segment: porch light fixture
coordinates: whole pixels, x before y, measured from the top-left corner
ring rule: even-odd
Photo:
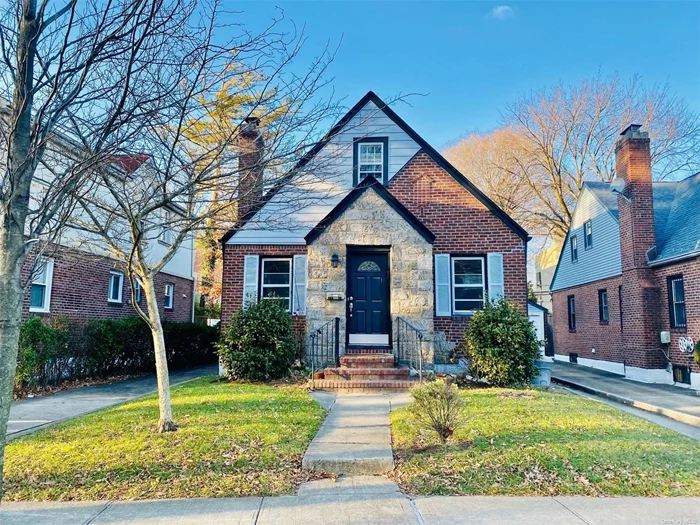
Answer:
[[[334,253],[331,258],[331,263],[333,268],[337,268],[339,265],[339,257],[337,253]]]

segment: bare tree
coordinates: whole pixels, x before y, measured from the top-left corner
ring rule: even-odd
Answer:
[[[241,25],[222,25],[219,1],[177,0],[138,0],[78,1],[24,0],[7,4],[0,14],[0,42],[1,152],[4,164],[0,182],[0,442],[0,480],[17,353],[24,290],[30,280],[22,268],[37,268],[45,251],[69,246],[118,259],[126,266],[130,280],[141,283],[149,307],[138,310],[154,334],[161,413],[158,428],[162,431],[173,429],[165,354],[153,276],[170,261],[180,245],[206,217],[199,214],[204,202],[226,176],[232,176],[236,162],[235,144],[242,128],[240,119],[221,138],[207,144],[197,142],[196,125],[208,118],[210,96],[241,74],[262,74],[256,85],[258,96],[248,101],[247,112],[264,118],[267,106],[284,114],[265,153],[268,164],[275,173],[314,136],[315,124],[327,117],[333,106],[326,102],[311,102],[323,86],[321,76],[330,57],[326,51],[300,77],[287,71],[304,41],[303,35],[283,31],[277,20],[259,34],[251,34]],[[169,246],[158,254],[153,249],[165,229],[171,233]],[[232,205],[223,197],[211,214]],[[143,164],[137,171],[123,166],[125,162]]]
[[[664,85],[645,86],[637,76],[624,83],[618,75],[607,77],[600,74],[591,80],[586,79],[575,85],[562,84],[523,96],[507,107],[504,118],[506,128],[484,135],[469,135],[445,153],[458,166],[465,151],[470,157],[485,158],[485,164],[468,164],[466,175],[474,178],[489,193],[488,180],[495,176],[499,188],[516,188],[515,214],[533,233],[562,238],[566,235],[578,195],[585,181],[611,181],[614,177],[614,149],[617,136],[623,128],[632,123],[642,124],[649,132],[652,145],[652,161],[655,179],[660,180],[700,170],[700,117]],[[518,138],[506,141],[502,138],[504,134]]]

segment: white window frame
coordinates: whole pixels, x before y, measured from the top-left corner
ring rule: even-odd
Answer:
[[[141,303],[142,293],[142,288],[138,281],[134,279],[133,283],[135,295],[135,299],[137,303]]]
[[[456,298],[456,288],[482,288],[482,308],[485,300],[487,291],[486,278],[486,261],[484,257],[472,256],[452,256],[450,270],[451,278],[452,308],[453,315],[466,315],[473,314],[476,310],[458,310],[456,306],[458,300],[464,300]],[[475,284],[457,284],[455,281],[455,261],[464,261],[466,260],[478,260],[481,264],[481,273],[482,281],[481,285]]]
[[[381,182],[383,180],[385,167],[384,164],[384,142],[358,142],[357,162],[358,172],[357,179],[358,185],[367,175],[371,175]],[[361,152],[363,147],[367,147],[368,146],[380,146],[381,149],[380,154],[380,163],[365,163],[365,165],[375,165],[379,164],[381,167],[378,176],[376,171],[365,171],[365,176],[363,176]]]
[[[123,301],[123,296],[122,298],[123,291],[124,273],[114,270],[110,270],[109,274],[108,287],[108,299],[107,299],[109,303],[121,304]],[[117,299],[112,298],[111,294],[112,290],[112,281],[113,277],[119,277],[119,295]]]
[[[570,240],[571,260],[572,263],[577,263],[578,261],[578,245],[577,236],[573,235]]]
[[[261,257],[259,283],[259,296],[261,300],[274,299],[270,297],[265,297],[265,288],[289,288],[289,306],[287,311],[291,312],[293,297],[293,257]],[[264,284],[265,268],[265,263],[268,262],[289,261],[289,285],[279,284]]]
[[[169,210],[163,208],[163,221],[161,227],[161,233],[159,239],[163,243],[169,245],[171,244],[170,239],[170,228],[169,221],[170,223],[171,214]]]
[[[169,310],[173,309],[174,305],[174,284],[170,283],[165,284],[164,301],[164,308]]]
[[[30,306],[31,304],[31,287],[35,285],[40,286],[44,286],[44,299],[42,307],[29,307],[29,312],[36,313],[50,313],[50,307],[53,275],[54,263],[54,259],[50,258],[42,261],[37,269],[44,265],[44,282],[38,282],[33,279],[30,288]]]
[[[589,218],[589,220],[585,222],[583,226],[584,240],[584,249],[587,250],[592,248],[593,244],[593,239],[592,222]]]

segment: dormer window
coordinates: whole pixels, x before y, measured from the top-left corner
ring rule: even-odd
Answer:
[[[388,138],[384,137],[367,137],[365,138],[355,139],[353,156],[354,176],[353,185],[355,186],[367,177],[371,176],[384,184],[387,184],[388,164]]]

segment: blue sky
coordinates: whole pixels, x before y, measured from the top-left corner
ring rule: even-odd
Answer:
[[[383,98],[392,98],[401,94],[420,93],[426,96],[409,96],[409,105],[399,104],[393,108],[419,133],[434,146],[440,148],[470,130],[488,130],[499,125],[501,111],[520,94],[561,81],[574,82],[602,71],[605,75],[617,72],[625,79],[638,73],[646,83],[665,82],[694,109],[700,111],[700,2],[655,2],[635,1],[613,2],[380,2],[283,2],[227,2],[227,8],[242,12],[235,17],[251,27],[269,21],[278,5],[298,26],[304,26],[308,39],[304,59],[308,59],[329,41],[340,48],[330,70],[336,93],[349,107],[370,89]]]

